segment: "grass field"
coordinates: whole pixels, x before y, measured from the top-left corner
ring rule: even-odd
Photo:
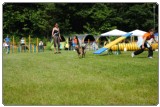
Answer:
[[[35,53],[25,53],[3,54],[3,61],[2,65],[3,69],[2,75],[3,91],[2,100],[4,105],[157,105],[158,103],[158,52],[154,52],[154,58],[152,59],[147,58],[147,51],[133,58],[131,56],[131,52],[123,52],[119,55],[97,55],[91,54],[94,52],[88,51],[85,58],[81,59],[78,58],[76,52],[72,51],[64,51],[60,54],[53,54],[53,51],[45,51],[47,52]]]

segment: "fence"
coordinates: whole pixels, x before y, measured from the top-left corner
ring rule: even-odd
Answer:
[[[40,39],[36,38],[36,44],[35,44],[31,42],[31,38],[29,34],[28,41],[27,43],[26,40],[24,45],[19,44],[18,46],[13,45],[15,44],[14,37],[14,35],[12,41],[11,40],[11,45],[7,48],[9,53],[23,53],[21,52],[37,53],[43,51],[44,51],[44,47],[43,46],[39,46],[39,40]],[[115,45],[114,44],[111,48],[111,50],[115,51],[119,50],[122,51],[126,50],[124,51],[134,51],[139,49],[139,48],[136,43],[137,42],[134,42],[130,43],[119,43]],[[86,40],[84,43],[86,46],[86,50],[91,51],[89,50],[93,51],[97,50],[97,49],[102,47],[106,44],[102,45],[100,45],[100,43],[94,41],[90,41],[89,38],[87,42]],[[151,45],[153,49],[154,50],[158,49],[158,45],[159,44],[155,43]],[[67,47],[68,49],[69,48],[69,44],[67,43],[66,45]],[[65,48],[64,49],[66,48],[64,45]],[[4,49],[6,49],[5,47]]]
[[[44,47],[43,46],[39,46],[39,40],[40,39],[36,38],[36,44],[35,44],[31,42],[31,38],[29,34],[28,41],[24,40],[25,41],[24,44],[20,44],[20,43],[17,45],[15,45],[15,42],[14,37],[13,35],[12,41],[11,41],[9,46],[5,46],[4,44],[3,50],[4,50],[8,51],[5,53],[22,53],[22,52],[37,53],[43,51],[44,51]]]

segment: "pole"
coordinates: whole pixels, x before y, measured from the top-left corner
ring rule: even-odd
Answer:
[[[119,42],[118,44],[117,47],[118,45],[117,51],[117,55],[121,54],[120,53],[120,48],[119,50],[120,46],[119,48]]]
[[[33,50],[33,54],[35,52],[34,49],[35,44],[33,44],[32,48]]]
[[[30,34],[29,37],[29,54],[31,49],[30,48]]]
[[[25,44],[23,48],[24,48],[24,52],[26,52],[26,48],[27,44],[26,45],[27,41],[26,43],[26,38],[23,40],[25,40]]]
[[[37,50],[36,52],[38,52],[38,37],[37,39],[37,48],[36,46]]]
[[[32,45],[30,43],[30,49],[29,47],[30,50],[30,54],[32,51]]]
[[[13,39],[12,48],[12,53],[14,53],[14,37],[13,35]]]
[[[36,54],[36,48],[37,50],[36,45],[36,44],[34,44],[34,51]]]
[[[88,43],[89,49],[90,51],[90,39],[88,39]]]
[[[155,29],[155,5],[153,5],[153,12],[154,24],[154,31]]]

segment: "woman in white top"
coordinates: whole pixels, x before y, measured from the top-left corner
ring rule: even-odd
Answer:
[[[20,42],[21,45],[25,45],[25,41],[23,37],[22,38]]]

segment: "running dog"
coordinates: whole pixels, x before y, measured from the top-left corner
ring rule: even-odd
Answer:
[[[79,58],[85,58],[86,51],[85,50],[86,47],[84,46],[76,46],[76,49],[75,49],[77,52]]]

